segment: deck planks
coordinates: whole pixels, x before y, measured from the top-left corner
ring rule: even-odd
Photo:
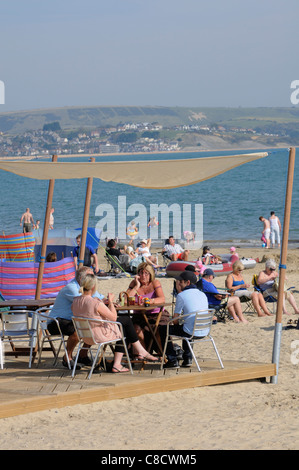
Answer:
[[[94,373],[91,380],[87,380],[89,369],[85,367],[78,372],[73,380],[69,371],[58,364],[56,368],[52,367],[52,362],[48,360],[43,361],[38,369],[33,363],[32,369],[28,369],[28,361],[11,358],[5,362],[5,370],[0,370],[0,418],[14,416],[49,409],[103,401],[141,396],[142,395],[236,382],[260,379],[276,375],[275,364],[255,363],[236,361],[224,361],[224,369],[221,369],[217,360],[204,359],[200,361],[201,372],[199,373],[194,365],[191,369],[185,369],[160,371],[159,365],[146,364],[144,370],[139,370],[137,365],[134,369],[134,375],[129,374]]]

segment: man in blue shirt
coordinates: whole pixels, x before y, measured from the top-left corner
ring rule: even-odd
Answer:
[[[208,310],[208,303],[206,295],[196,287],[197,278],[194,272],[189,271],[185,271],[179,276],[177,286],[179,293],[177,296],[174,312],[174,318],[178,319],[181,314],[185,315],[199,310]],[[169,326],[169,333],[174,335],[190,337],[193,333],[194,319],[194,315],[190,315],[190,317],[186,318],[183,324],[179,324],[179,322]],[[178,368],[179,364],[172,342],[168,342],[166,350],[168,361],[164,366],[164,368]],[[187,343],[183,340],[183,351],[184,349],[182,367],[190,367],[192,363],[192,356]],[[165,344],[166,338],[166,326],[160,326],[159,330],[162,344]],[[200,333],[201,336],[206,336],[209,332],[209,328],[205,331]]]
[[[68,284],[61,289],[56,297],[55,302],[50,312],[49,317],[57,319],[61,330],[62,334],[68,336],[67,347],[68,356],[71,366],[73,366],[72,354],[78,342],[78,338],[73,325],[72,318],[73,314],[71,308],[74,297],[81,295],[79,291],[81,283],[86,274],[93,274],[91,267],[83,266],[76,271],[75,278]],[[86,350],[82,350],[78,361],[88,366],[90,362]],[[56,323],[57,322],[49,321],[48,326],[48,331],[52,334],[59,334]],[[94,297],[101,299],[105,298],[104,296],[95,291]],[[68,367],[67,358],[64,356],[62,362],[65,367]]]
[[[201,280],[197,282],[197,287],[203,291],[207,297],[209,306],[213,308],[219,306],[222,299],[228,296],[228,294],[223,295],[219,293],[217,289],[213,284],[213,280],[215,276],[213,269],[207,268],[204,272]],[[227,308],[230,314],[236,322],[248,323],[248,322],[243,315],[240,300],[238,296],[232,295],[228,297]],[[202,284],[202,290],[199,284],[201,282]]]

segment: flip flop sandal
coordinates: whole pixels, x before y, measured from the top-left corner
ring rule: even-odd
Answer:
[[[155,363],[160,361],[157,359],[152,359],[148,357],[150,356],[145,356],[139,355],[138,354],[137,359],[141,361],[145,361]]]
[[[122,369],[118,369],[118,368],[113,366],[112,369],[112,373],[122,373],[129,372],[129,369],[126,369],[126,368],[122,366]]]

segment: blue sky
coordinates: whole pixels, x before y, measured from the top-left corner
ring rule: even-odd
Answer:
[[[0,104],[0,112],[28,109],[71,106],[111,105],[208,106],[290,106],[291,82],[299,79],[298,55],[299,23],[299,0],[105,0],[11,0],[0,2],[0,38],[1,44],[0,79],[5,85],[5,104]]]

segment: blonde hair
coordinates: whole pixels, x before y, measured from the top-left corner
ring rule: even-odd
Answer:
[[[244,268],[244,266],[240,260],[238,260],[234,262],[232,266],[233,270],[234,271],[239,270],[243,270]]]
[[[93,290],[96,286],[97,282],[97,279],[95,275],[93,274],[85,274],[87,275],[83,278],[80,289],[80,293],[84,293],[82,292],[87,291]]]
[[[138,275],[141,270],[146,270],[150,275],[150,282],[153,282],[155,279],[155,272],[153,267],[146,262],[142,262],[144,263],[139,264],[137,269],[137,273]]]

